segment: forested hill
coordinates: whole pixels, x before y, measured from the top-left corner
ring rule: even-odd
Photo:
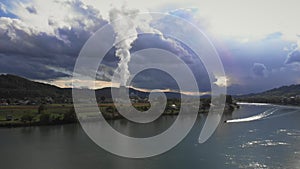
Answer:
[[[300,84],[298,84],[296,85],[284,86],[277,88],[272,89],[264,92],[251,94],[238,96],[235,96],[236,99],[240,101],[255,102],[275,103],[297,104],[300,103]]]
[[[56,86],[48,84],[33,81],[17,76],[8,74],[6,75],[0,75],[0,101],[5,102],[9,100],[13,102],[26,101],[26,100],[32,103],[48,102],[57,103],[64,103],[64,102],[68,103],[72,102],[72,88],[60,88]],[[95,90],[97,99],[101,100],[103,98],[107,99],[111,98],[111,89],[113,89],[109,87],[107,88],[99,89]],[[149,93],[140,91],[130,88],[129,93],[133,94],[141,98],[149,97]],[[168,98],[180,98],[180,93],[165,92]],[[114,90],[118,90],[117,88]]]
[[[37,82],[26,79],[18,76],[8,74],[6,75],[0,75],[0,97],[3,98],[9,98],[24,99],[25,97],[29,98],[40,97],[63,97],[61,96],[70,97],[71,95],[71,90],[69,89],[64,89],[51,85]]]

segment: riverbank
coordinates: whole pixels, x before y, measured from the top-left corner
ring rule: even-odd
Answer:
[[[295,108],[300,109],[300,105],[288,104],[272,103],[265,103],[249,102],[237,102],[238,105],[251,105],[258,106],[271,105],[281,107],[285,108],[283,107],[290,108]]]
[[[0,106],[0,127],[11,128],[19,127],[42,126],[48,126],[68,124],[75,123],[79,123],[74,109],[72,104],[48,104],[50,105],[30,106],[18,105],[8,106]],[[118,113],[113,103],[106,103],[104,104],[99,104],[99,108],[102,114],[106,120],[112,120],[125,119],[120,113]],[[180,109],[180,102],[172,101],[167,105],[165,110],[161,116],[178,116]],[[134,103],[133,105],[137,110],[142,111],[147,111],[150,107],[150,103]],[[229,114],[239,107],[235,102],[230,104],[226,104],[224,110],[224,114]],[[202,103],[199,109],[198,114],[205,114],[209,112],[210,104],[208,103]]]

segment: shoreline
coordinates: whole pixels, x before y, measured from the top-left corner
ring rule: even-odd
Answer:
[[[58,121],[54,121],[46,123],[43,123],[39,121],[31,122],[27,122],[25,123],[20,121],[16,122],[12,121],[9,121],[1,120],[5,123],[0,123],[0,128],[18,128],[27,127],[46,126],[53,126],[70,124],[74,124],[79,123],[77,119],[74,119],[70,121],[62,121],[64,120]],[[227,104],[225,105],[223,114],[227,114],[231,113],[235,110],[239,108],[239,105],[237,104]],[[111,121],[123,119],[125,118],[117,112],[117,115],[109,114],[109,117],[106,113],[106,115],[103,114],[103,118],[104,117],[106,121]],[[179,111],[175,111],[171,113],[162,113],[161,116],[177,116],[179,113]],[[203,114],[207,114],[209,113],[209,109],[207,108],[203,109],[199,109],[198,114],[198,115]]]
[[[296,108],[300,109],[300,105],[285,104],[273,103],[267,103],[251,102],[237,102],[238,105],[246,105],[261,106],[273,106],[271,105],[276,106],[290,108]]]

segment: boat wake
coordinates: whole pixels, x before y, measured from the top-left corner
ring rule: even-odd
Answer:
[[[270,116],[264,119],[271,119],[285,116],[293,114],[300,111],[299,109],[291,111],[290,111],[286,113],[276,115]]]
[[[271,115],[279,109],[273,108],[268,110],[267,110],[262,113],[260,113],[260,114],[249,117],[236,119],[228,120],[225,121],[225,123],[234,123],[247,122],[259,120],[265,119],[269,116]]]
[[[245,105],[258,106],[267,106],[272,104],[264,103],[253,103],[241,102],[236,103],[239,105]]]

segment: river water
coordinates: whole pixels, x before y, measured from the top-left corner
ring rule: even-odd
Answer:
[[[198,143],[198,138],[205,120],[205,115],[201,115],[187,137],[177,146],[171,150],[161,155],[144,159],[129,159],[116,156],[109,153],[99,147],[91,141],[78,124],[55,126],[29,127],[24,128],[0,129],[0,168],[3,169],[202,169],[223,169],[246,168],[295,169],[300,168],[300,110],[294,107],[285,107],[272,105],[258,104],[242,104],[240,109],[236,110],[232,115],[224,115],[222,121],[214,134],[208,141],[203,144]],[[174,122],[176,116],[164,116],[150,124],[139,127],[125,120],[117,120],[109,122],[114,128],[125,134],[140,137],[145,137],[163,132],[166,129]],[[229,123],[223,123],[226,119]]]

